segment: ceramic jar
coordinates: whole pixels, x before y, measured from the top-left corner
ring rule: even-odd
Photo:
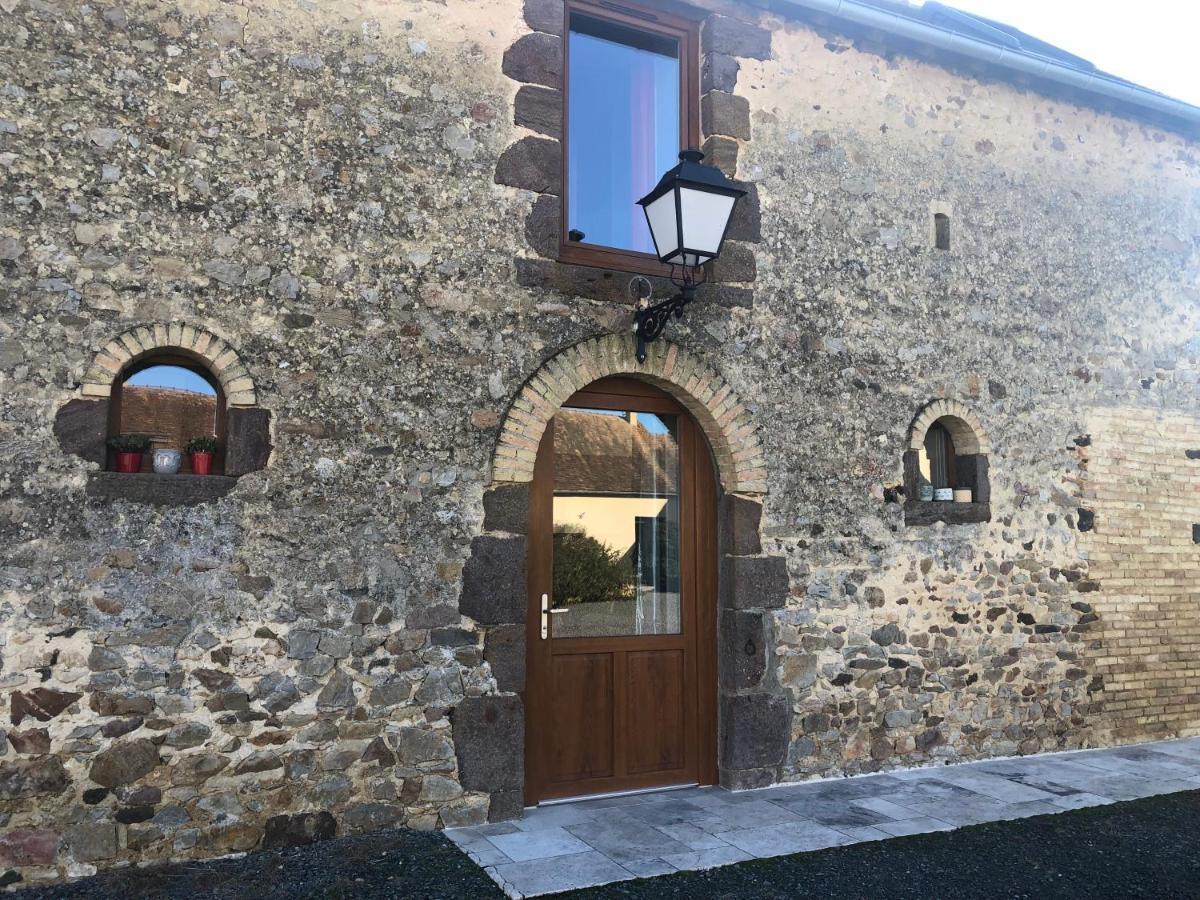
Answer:
[[[945,502],[952,501],[954,498],[954,490],[950,488],[937,488],[934,492],[934,501]]]
[[[182,458],[181,451],[174,449],[156,449],[153,454],[153,469],[156,474],[177,474],[181,466]]]
[[[954,502],[959,503],[971,503],[973,498],[973,493],[971,489],[955,489],[953,495]]]
[[[934,489],[932,485],[933,484],[925,483],[920,484],[918,489],[920,501],[933,501],[934,497]]]

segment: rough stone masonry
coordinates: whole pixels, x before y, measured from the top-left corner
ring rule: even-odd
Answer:
[[[0,0],[0,820],[0,885],[75,877],[118,863],[210,856],[398,825],[428,829],[520,814],[524,471],[568,374],[561,353],[604,371],[630,371],[628,276],[556,263],[562,5],[554,0],[105,3]],[[753,650],[723,674],[723,774],[734,787],[1200,732],[1200,548],[1192,537],[1200,516],[1200,146],[1186,134],[901,52],[735,0],[696,0],[703,27],[702,114],[708,153],[751,190],[716,281],[654,350],[655,379],[693,408],[712,444],[725,491],[722,642]],[[218,371],[256,460],[206,496],[127,494],[103,479],[104,400],[128,359],[178,346]],[[901,487],[913,420],[934,400],[976,419],[991,492],[987,521],[907,523]],[[950,216],[952,249],[934,249],[932,214]]]

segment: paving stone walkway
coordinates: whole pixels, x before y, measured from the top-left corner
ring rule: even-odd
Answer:
[[[1042,755],[815,782],[733,793],[717,788],[693,788],[544,806],[526,810],[522,821],[448,830],[445,834],[515,899],[682,871],[710,868],[748,860],[1020,818],[1200,788],[1200,737],[1112,749]]]

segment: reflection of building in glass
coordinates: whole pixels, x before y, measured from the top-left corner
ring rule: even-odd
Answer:
[[[131,374],[116,383],[112,395],[109,419],[109,434],[135,434],[148,436],[152,449],[184,449],[190,439],[202,436],[222,437],[223,397],[215,381],[195,366],[176,364],[172,361],[153,359],[134,368]],[[184,453],[181,472],[190,472],[190,457]],[[150,471],[152,464],[151,454],[145,454],[143,471]]]
[[[556,633],[595,634],[665,633],[678,631],[679,547],[678,451],[675,416],[646,413],[564,409],[555,417],[554,586],[556,604],[572,606],[588,622],[556,621]],[[606,607],[583,611],[582,603]]]
[[[126,384],[122,393],[121,427],[123,432],[149,435],[154,447],[183,449],[189,439],[197,436],[214,434],[215,430],[216,398],[215,393],[205,394],[183,389],[166,387],[149,387]]]

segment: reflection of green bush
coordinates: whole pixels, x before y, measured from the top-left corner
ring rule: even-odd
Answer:
[[[627,600],[632,599],[634,594],[632,567],[626,558],[600,541],[577,530],[561,530],[554,533],[553,586],[555,604],[567,604]]]

